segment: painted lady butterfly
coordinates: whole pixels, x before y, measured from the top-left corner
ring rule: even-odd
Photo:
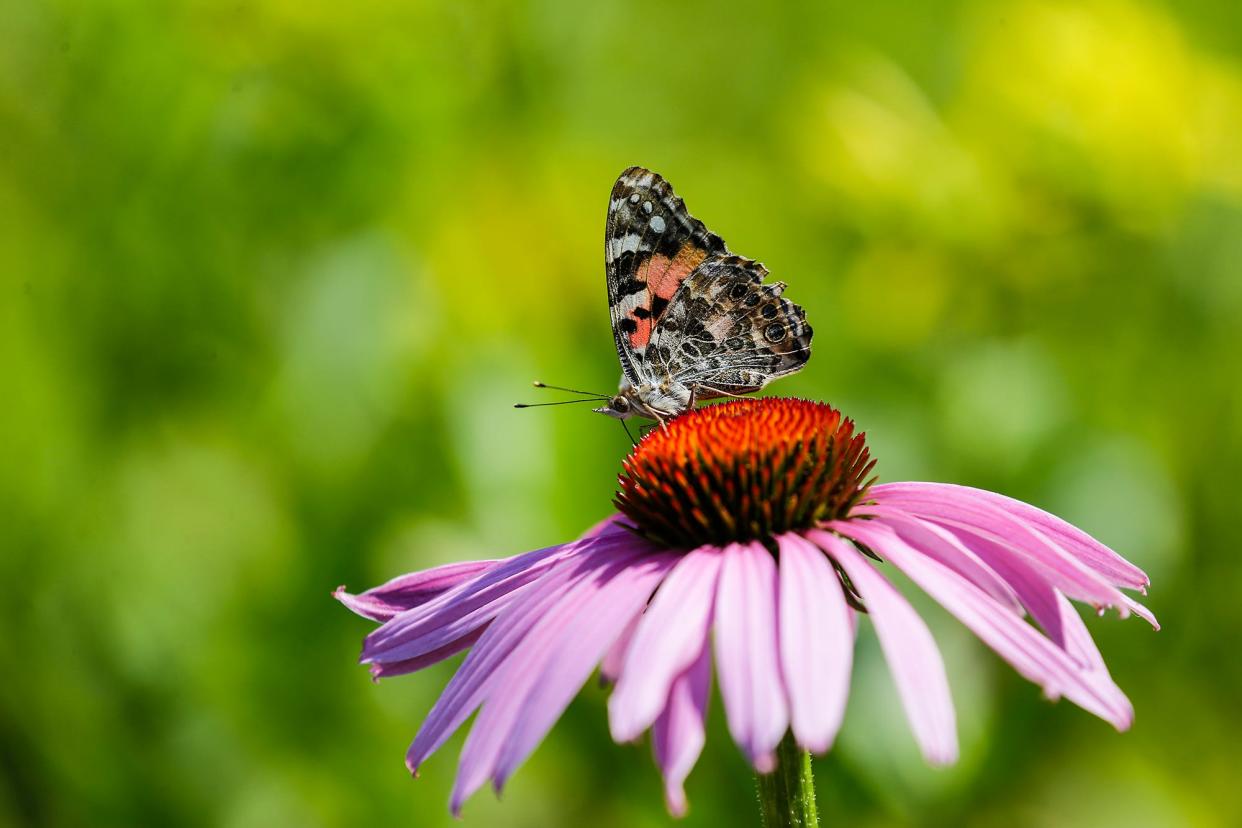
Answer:
[[[773,379],[799,371],[809,359],[812,333],[801,307],[781,297],[785,283],[763,284],[768,271],[759,263],[730,253],[723,240],[694,218],[663,177],[637,166],[624,171],[612,189],[606,228],[606,274],[613,333],[623,372],[618,393],[596,411],[623,420],[637,415],[663,422],[692,408],[696,401],[757,391]]]

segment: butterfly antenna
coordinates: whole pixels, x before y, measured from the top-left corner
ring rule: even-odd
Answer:
[[[601,399],[609,399],[609,396],[598,392],[590,392],[552,385],[547,384],[540,381],[534,381],[532,385],[536,388],[564,391],[565,392],[589,396]]]
[[[525,408],[536,407],[553,406],[578,403],[585,403],[605,401],[609,398],[603,397],[596,398],[585,398],[561,401],[530,404],[520,403],[514,404],[514,408]]]

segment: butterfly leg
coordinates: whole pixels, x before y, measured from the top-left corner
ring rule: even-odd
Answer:
[[[747,399],[748,397],[743,394],[734,393],[726,391],[722,388],[718,387],[713,387],[711,390],[713,394],[718,394],[718,395],[735,399]],[[757,385],[753,390],[757,390],[762,385]]]

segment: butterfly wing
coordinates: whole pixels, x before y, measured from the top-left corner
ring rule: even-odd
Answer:
[[[606,230],[606,268],[608,296],[614,338],[624,374],[635,386],[655,378],[646,357],[653,330],[668,308],[681,285],[708,257],[729,254],[725,242],[688,213],[684,203],[660,175],[639,167],[631,167],[620,175],[611,193]]]
[[[771,380],[800,370],[809,359],[812,329],[806,322],[803,308],[782,297],[784,283],[763,284],[768,271],[758,262],[732,255],[707,258],[686,278],[653,331],[647,357],[654,373],[696,388],[697,399],[746,393],[761,389]]]

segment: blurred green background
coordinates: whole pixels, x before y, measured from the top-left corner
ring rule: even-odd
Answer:
[[[805,308],[817,334],[810,366],[772,390],[833,401],[868,430],[882,480],[936,479],[985,486],[1042,505],[1085,527],[1147,570],[1162,633],[1112,617],[1089,622],[1138,719],[1124,736],[1067,703],[1052,705],[939,610],[926,611],[948,661],[964,753],[956,768],[934,772],[919,757],[865,623],[846,728],[835,751],[817,764],[824,825],[1168,826],[1240,824],[1242,562],[1237,475],[1242,463],[1242,14],[1234,1],[804,4],[725,13],[713,3],[423,2],[3,2],[0,17],[0,620],[0,825],[454,825],[445,808],[461,735],[409,780],[402,753],[453,667],[373,685],[354,661],[367,625],[330,600],[338,583],[360,588],[442,561],[506,555],[569,538],[605,514],[627,441],[619,426],[576,407],[514,412],[533,378],[607,390],[618,380],[603,289],[602,236],[608,190],[620,169],[638,163],[659,170],[735,251],[762,260]],[[649,750],[609,742],[602,691],[592,683],[497,801],[486,791],[467,803],[465,825],[651,827],[668,823]],[[690,826],[756,824],[752,777],[725,732],[717,699],[704,755],[689,781]]]

